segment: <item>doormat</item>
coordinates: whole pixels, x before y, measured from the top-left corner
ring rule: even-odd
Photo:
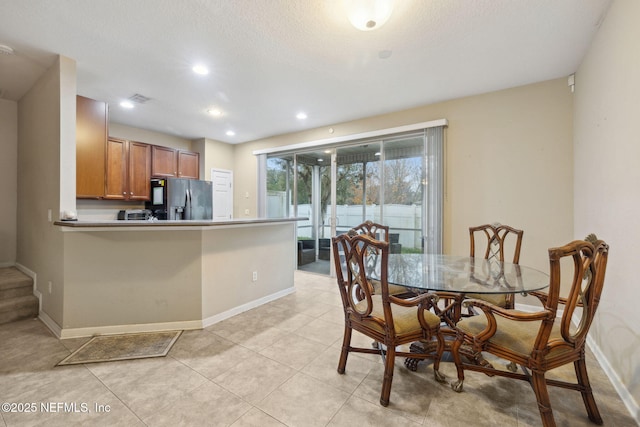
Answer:
[[[95,336],[82,346],[57,364],[56,366],[102,362],[115,361],[166,356],[173,345],[181,335],[182,331],[168,331],[166,332],[156,332],[115,335]]]

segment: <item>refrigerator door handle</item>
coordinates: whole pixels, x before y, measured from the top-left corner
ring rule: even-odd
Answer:
[[[185,206],[184,210],[183,219],[188,220],[192,219],[191,216],[192,201],[192,197],[191,190],[187,188],[186,191],[186,195]]]

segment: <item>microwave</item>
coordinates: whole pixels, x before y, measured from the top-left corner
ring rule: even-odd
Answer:
[[[148,220],[152,215],[150,210],[144,209],[138,209],[134,210],[120,210],[117,217],[118,220]]]

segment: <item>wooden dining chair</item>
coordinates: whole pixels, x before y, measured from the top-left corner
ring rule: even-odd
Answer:
[[[373,238],[373,239],[380,240],[390,243],[390,238],[389,227],[369,220],[368,220],[352,228],[348,233],[366,235]],[[417,295],[413,292],[410,292],[407,288],[397,285],[389,284],[389,293],[395,295],[401,295],[409,297]],[[381,294],[380,282],[377,280],[372,280],[371,283],[373,287],[373,293],[377,294]],[[371,256],[368,260],[372,265],[376,264],[375,256]],[[391,244],[390,246],[390,253],[391,251]]]
[[[337,277],[337,281],[344,309],[345,323],[343,343],[337,371],[344,374],[349,353],[356,352],[383,355],[385,367],[380,402],[384,406],[388,406],[396,356],[428,358],[434,359],[434,373],[437,381],[444,381],[438,370],[444,342],[439,330],[440,326],[440,318],[429,311],[434,302],[434,295],[427,293],[408,299],[399,298],[390,294],[387,278],[389,250],[389,242],[376,240],[366,234],[358,234],[354,232],[331,238],[334,254],[342,253],[344,261],[344,266],[339,257],[334,257]],[[437,349],[436,353],[417,355],[396,350],[397,346],[413,342],[418,340],[437,340]],[[379,258],[381,294],[374,294],[367,273],[367,258],[373,254]],[[379,345],[375,348],[363,348],[350,346],[353,329],[375,340]],[[357,287],[365,293],[362,299],[355,298],[353,290]]]
[[[494,223],[469,228],[470,242],[470,257],[476,257],[476,246],[479,249],[477,255],[481,255],[480,248],[485,247],[482,256],[486,259],[495,264],[497,269],[501,268],[498,263],[508,261],[514,264],[519,264],[520,253],[522,244],[523,230],[516,229],[510,226]],[[512,292],[507,294],[467,294],[466,297],[484,300],[498,306],[509,309],[513,309],[515,305],[515,296]],[[513,251],[513,257],[507,260],[504,253],[508,253],[507,246]],[[470,310],[468,314],[472,315],[477,314]]]
[[[549,249],[550,281],[548,293],[532,292],[544,304],[541,311],[532,313],[510,310],[476,299],[466,300],[465,304],[481,309],[483,314],[462,319],[458,322],[456,340],[451,348],[459,380],[451,385],[455,391],[462,392],[465,369],[506,377],[528,381],[534,391],[544,427],[555,426],[547,385],[556,386],[580,391],[589,418],[593,423],[603,424],[588,379],[585,357],[585,342],[598,305],[603,287],[608,256],[608,245],[591,234],[586,241],[574,241],[564,246]],[[518,364],[525,373],[518,373],[464,362],[459,350],[463,344],[471,346],[474,352],[489,353]],[[577,379],[576,383],[545,378],[546,372],[572,362]],[[567,297],[560,297],[561,278],[572,278],[572,284]],[[556,318],[559,304],[563,306],[561,318]]]
[[[362,234],[367,235],[377,240],[381,240],[389,243],[389,227],[378,223],[374,223],[372,220],[367,220],[351,229],[357,234]]]
[[[518,264],[521,250],[523,230],[519,230],[507,225],[502,225],[498,223],[469,227],[470,245],[470,257],[482,256],[494,266],[498,275],[502,267],[500,263],[505,261],[505,253],[509,253],[508,248],[513,250],[512,263]],[[513,293],[499,294],[480,294],[474,293],[464,294],[436,291],[439,298],[439,304],[435,307],[435,311],[443,321],[453,328],[460,318],[477,315],[472,306],[467,307],[467,314],[462,311],[462,301],[466,298],[480,299],[504,308],[513,309],[515,305],[515,297]],[[480,248],[476,253],[476,248],[484,247],[484,253],[480,252]],[[411,369],[415,369],[415,365],[406,365]],[[515,370],[515,365],[510,365],[510,369]]]

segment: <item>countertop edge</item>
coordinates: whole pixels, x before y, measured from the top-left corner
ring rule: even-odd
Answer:
[[[56,221],[52,224],[62,227],[63,231],[94,229],[129,229],[133,228],[140,229],[196,229],[221,228],[237,226],[256,225],[265,225],[292,222],[307,220],[307,217],[296,217],[292,218],[264,218],[240,219],[225,221],[201,221],[195,220],[173,221],[146,221],[124,220],[87,221],[83,220],[73,221]]]

